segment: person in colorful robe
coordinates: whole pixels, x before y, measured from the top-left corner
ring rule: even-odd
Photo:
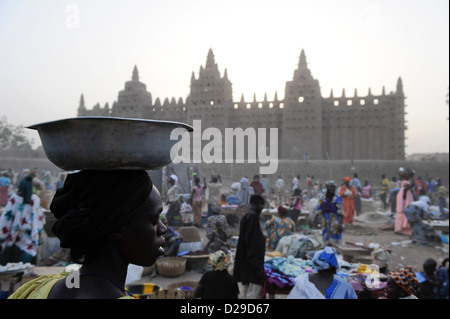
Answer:
[[[419,283],[414,272],[411,267],[406,267],[393,272],[389,273],[386,290],[386,295],[387,299],[418,299],[416,295],[419,288]]]
[[[403,214],[406,216],[408,223],[411,228],[411,237],[412,241],[416,243],[427,244],[429,240],[433,239],[433,231],[431,227],[425,225],[424,220],[430,219],[430,214],[428,213],[429,207],[428,203],[425,199],[421,199],[411,203],[403,210]]]
[[[357,195],[355,187],[354,187],[350,185],[351,177],[346,177],[343,179],[344,183],[341,187],[338,195],[342,198],[344,215],[343,222],[344,224],[353,223],[354,219],[355,211],[355,199]]]
[[[414,200],[413,195],[411,191],[410,184],[407,180],[402,180],[400,189],[397,194],[396,201],[396,214],[394,231],[397,233],[407,235],[412,235],[412,230],[404,211]]]
[[[295,224],[293,220],[288,216],[288,209],[284,207],[280,206],[278,209],[278,216],[273,216],[271,220],[265,221],[264,228],[267,232],[269,240],[268,247],[269,250],[275,250],[279,242],[282,237],[291,235],[295,230]]]
[[[0,264],[3,265],[9,262],[19,262],[36,264],[37,260],[37,252],[39,239],[39,235],[42,230],[45,223],[45,219],[40,198],[32,191],[39,188],[39,183],[33,183],[33,176],[30,175],[23,179],[19,187],[18,192],[13,194],[9,199],[3,213],[0,217]]]
[[[319,203],[317,207],[317,211],[321,213],[322,217],[322,223],[323,227],[322,234],[324,243],[332,243],[330,242],[339,243],[342,238],[344,213],[343,212],[343,205],[341,197],[336,194],[336,184],[333,180],[326,181],[326,193],[319,199]]]
[[[326,245],[323,250],[316,251],[312,258],[312,265],[316,273],[306,273],[295,278],[295,285],[287,297],[287,299],[358,299],[355,290],[345,277],[335,274],[339,268],[336,249]]]
[[[221,250],[228,252],[230,248],[229,241],[231,237],[230,232],[229,226],[225,215],[221,214],[220,206],[214,205],[212,208],[212,214],[207,220],[206,237],[209,241],[206,247],[211,253]]]

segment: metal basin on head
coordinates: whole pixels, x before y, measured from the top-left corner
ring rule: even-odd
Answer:
[[[191,126],[183,123],[131,118],[103,117],[75,117],[32,125],[26,128],[37,130],[47,157],[50,161],[63,170],[81,170],[94,169],[98,170],[135,169],[143,169],[148,170],[161,168],[171,163],[170,152],[177,140],[170,140],[170,133],[177,128],[183,128],[190,132],[194,130]]]

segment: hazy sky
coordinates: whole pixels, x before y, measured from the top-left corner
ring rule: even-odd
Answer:
[[[10,123],[25,125],[76,116],[80,95],[84,94],[86,106],[91,109],[96,103],[112,105],[125,82],[131,79],[133,66],[137,65],[141,80],[155,99],[187,98],[192,70],[197,75],[201,65],[205,65],[208,50],[212,48],[221,73],[227,68],[233,87],[233,98],[238,101],[243,93],[246,100],[262,99],[265,92],[271,100],[277,90],[279,99],[284,97],[285,82],[291,80],[302,48],[306,52],[308,63],[314,77],[320,81],[322,96],[328,97],[332,88],[336,97],[345,89],[347,96],[352,96],[356,88],[362,97],[371,88],[373,94],[380,94],[384,85],[387,93],[395,90],[398,77],[402,77],[407,107],[407,154],[426,152],[449,152],[449,130],[447,98],[449,83],[449,0],[226,0],[88,0],[0,0],[0,116],[5,115]]]

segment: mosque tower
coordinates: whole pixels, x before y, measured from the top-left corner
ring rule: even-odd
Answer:
[[[313,78],[306,59],[305,51],[302,49],[299,60],[298,68],[294,71],[294,75],[291,81],[286,82],[284,107],[282,117],[282,158],[303,159],[304,154],[308,154],[310,159],[323,159],[322,140],[322,102],[319,81]]]
[[[113,106],[111,111],[111,115],[115,117],[129,117],[144,118],[147,111],[152,105],[152,97],[151,93],[146,90],[146,85],[139,81],[139,77],[138,70],[136,66],[133,68],[132,77],[131,81],[126,81],[124,90],[123,90],[118,93],[118,100]]]
[[[215,61],[212,49],[209,49],[205,67],[201,66],[197,79],[193,71],[191,76],[190,93],[187,108],[187,123],[191,125],[193,120],[202,120],[202,128],[214,127],[223,130],[229,125],[230,112],[233,106],[232,85],[228,77],[226,68],[222,77]]]

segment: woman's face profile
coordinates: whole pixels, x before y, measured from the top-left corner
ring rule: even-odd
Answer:
[[[147,200],[139,209],[136,215],[130,223],[122,227],[122,235],[119,248],[122,256],[126,262],[142,266],[150,266],[154,264],[158,256],[162,255],[164,251],[161,247],[164,243],[164,239],[163,235],[167,229],[165,225],[160,220],[160,215],[162,211],[162,201],[161,196],[157,188],[154,186]]]

